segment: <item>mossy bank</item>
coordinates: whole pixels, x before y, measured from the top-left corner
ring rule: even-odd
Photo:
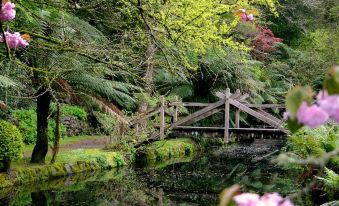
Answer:
[[[123,157],[120,153],[101,150],[102,149],[78,149],[72,151],[61,154],[58,156],[58,160],[55,164],[35,165],[28,164],[26,163],[22,164],[14,165],[10,173],[0,173],[0,188],[9,187],[15,185],[19,185],[27,183],[34,182],[44,181],[66,176],[73,174],[94,171],[109,169],[125,165],[126,164]]]
[[[139,151],[137,155],[137,159],[139,164],[146,164],[150,166],[159,165],[163,164],[165,162],[174,162],[182,160],[187,160],[187,158],[192,157],[195,152],[199,150],[198,144],[194,141],[188,138],[178,138],[180,139],[161,140],[153,143],[143,148]]]

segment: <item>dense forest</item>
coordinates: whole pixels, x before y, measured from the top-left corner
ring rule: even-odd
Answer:
[[[291,162],[285,167],[302,177],[301,185],[308,190],[314,186],[327,195],[327,201],[338,199],[339,173],[339,126],[339,95],[339,58],[339,2],[335,0],[254,0],[234,1],[228,0],[13,0],[3,0],[0,15],[1,32],[0,43],[0,167],[3,172],[10,172],[12,163],[15,170],[23,159],[29,159],[28,165],[57,163],[61,143],[82,136],[110,136],[108,149],[128,154],[126,158],[135,159],[136,145],[145,141],[157,128],[159,117],[148,121],[142,130],[132,128],[131,121],[141,113],[161,104],[162,97],[169,101],[212,103],[218,100],[215,92],[223,92],[228,88],[234,93],[237,89],[249,95],[249,102],[253,104],[286,104],[288,113],[284,115],[290,131],[287,143],[283,145],[282,153],[276,160],[284,163]],[[201,126],[224,125],[224,113],[219,113],[195,124]],[[243,113],[240,118],[240,124],[245,127],[261,124]],[[282,119],[284,112],[272,109],[273,113]],[[178,113],[183,114],[194,111],[181,107]],[[318,92],[317,105],[309,106]],[[279,205],[293,205],[289,202],[279,200]],[[165,121],[170,123],[174,118],[166,117]],[[308,198],[304,205],[313,205]],[[331,119],[330,124],[321,126]],[[235,122],[231,120],[230,124],[234,126]],[[166,114],[173,112],[166,109]],[[297,161],[296,156],[302,159]]]

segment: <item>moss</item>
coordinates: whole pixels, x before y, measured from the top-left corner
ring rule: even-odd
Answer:
[[[187,138],[181,138],[179,139],[163,140],[155,142],[150,145],[145,147],[143,151],[144,153],[144,157],[143,157],[147,162],[149,164],[164,162],[167,160],[178,159],[185,157],[187,157],[192,156],[195,151],[198,148],[196,143],[192,140]]]
[[[51,165],[22,165],[13,169],[11,175],[4,173],[0,173],[0,188],[21,184],[32,182],[36,182],[48,180],[53,179],[71,174],[93,171],[104,169],[109,169],[121,166],[126,164],[121,154],[114,152],[109,152],[98,149],[90,149],[86,150],[78,149],[80,150],[75,150],[65,153],[60,154],[57,162]]]
[[[0,188],[3,187],[8,187],[13,185],[13,183],[10,179],[9,175],[8,175],[5,173],[0,173]]]

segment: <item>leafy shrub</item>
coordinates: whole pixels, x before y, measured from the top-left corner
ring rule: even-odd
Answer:
[[[102,113],[96,113],[96,116],[98,121],[100,125],[100,130],[108,135],[113,134],[114,130],[115,132],[116,126],[117,121],[115,116],[110,115]]]
[[[18,128],[14,125],[8,122],[1,120],[0,121],[0,161],[7,159],[11,160],[15,160],[21,157],[23,150],[23,143],[22,136]]]
[[[87,120],[87,112],[82,108],[77,106],[67,105],[65,104],[61,106],[61,113],[62,115],[73,116],[80,120],[84,121]]]
[[[292,151],[305,158],[309,156],[320,156],[325,153],[330,152],[334,150],[339,147],[339,139],[337,139],[337,135],[339,131],[339,126],[322,126],[315,129],[304,128],[296,133],[289,137],[288,142],[289,147]]]
[[[37,122],[37,118],[35,108],[32,108],[28,109],[21,109],[15,110],[13,111],[13,115],[19,122],[19,129],[23,135],[23,140],[25,144],[35,144],[37,136],[36,128]],[[56,126],[54,119],[50,119],[49,121],[48,119],[48,137],[51,143],[54,138],[55,125]],[[60,126],[60,130],[61,136],[64,136],[65,132],[65,128],[61,123]]]
[[[339,175],[337,174],[333,171],[327,168],[325,168],[325,176],[323,177],[318,177],[325,185],[327,189],[334,191],[339,191]]]

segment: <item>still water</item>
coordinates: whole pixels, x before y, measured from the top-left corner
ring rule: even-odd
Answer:
[[[243,191],[251,191],[263,193],[273,191],[278,191],[283,194],[290,193],[299,189],[293,178],[281,169],[277,169],[273,163],[270,163],[269,158],[260,158],[277,149],[271,146],[256,145],[255,150],[252,145],[241,145],[231,149],[224,149],[216,148],[190,158],[183,159],[170,163],[163,163],[150,167],[151,166],[134,167],[119,169],[98,173],[75,175],[70,177],[37,184],[22,186],[14,188],[8,188],[7,191],[0,191],[0,205],[122,205],[217,205],[219,193],[224,189],[235,184],[240,184]]]

